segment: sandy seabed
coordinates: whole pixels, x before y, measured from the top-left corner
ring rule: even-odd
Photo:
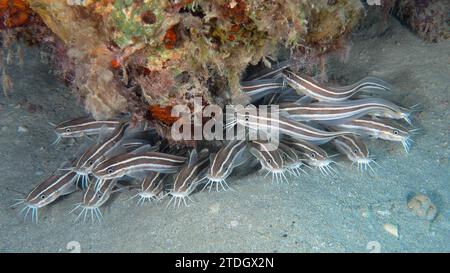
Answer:
[[[415,116],[414,125],[423,129],[417,137],[411,151],[407,154],[400,144],[381,141],[369,141],[370,152],[380,165],[374,175],[369,172],[360,174],[345,161],[338,167],[336,177],[322,175],[319,171],[309,171],[309,175],[289,179],[290,184],[272,184],[270,179],[256,173],[229,181],[235,191],[219,192],[202,192],[193,195],[195,203],[175,209],[166,209],[167,200],[160,203],[138,207],[135,200],[129,200],[131,193],[119,193],[102,209],[104,218],[102,223],[73,223],[76,215],[67,213],[81,200],[82,193],[78,192],[61,199],[41,211],[39,224],[23,222],[16,209],[10,208],[16,198],[20,198],[73,154],[78,146],[66,143],[55,146],[49,145],[56,137],[48,122],[56,122],[83,115],[83,109],[75,104],[70,91],[49,72],[50,67],[41,61],[39,53],[36,49],[27,49],[24,69],[12,66],[9,70],[14,82],[14,90],[10,98],[0,97],[0,252],[68,252],[72,244],[79,244],[83,252],[370,252],[374,247],[381,252],[450,252],[450,173],[449,158],[450,42],[432,44],[421,41],[392,18],[389,31],[380,37],[371,37],[360,32],[353,35],[350,56],[346,63],[331,60],[328,74],[349,83],[368,75],[378,76],[396,86],[391,98],[408,106],[420,103],[424,111]],[[407,198],[419,192],[427,195],[437,207],[439,213],[432,222],[419,218],[407,208]],[[393,236],[384,229],[385,223],[398,227],[399,237]],[[28,132],[19,132],[20,125],[27,128]]]

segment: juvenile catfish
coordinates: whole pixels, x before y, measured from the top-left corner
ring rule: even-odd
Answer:
[[[178,173],[175,177],[173,188],[171,189],[169,193],[172,197],[169,202],[167,206],[169,206],[173,202],[174,207],[180,205],[182,200],[187,207],[186,199],[190,199],[189,195],[193,192],[206,173],[209,162],[209,157],[208,150],[205,149],[198,153],[194,150],[191,150],[190,155],[189,161]]]
[[[103,180],[118,178],[131,174],[149,171],[165,173],[174,173],[178,171],[186,161],[186,158],[174,155],[158,152],[143,152],[135,153],[131,152],[117,155],[103,161],[93,168],[93,175],[97,177],[98,179]]]
[[[243,158],[241,157],[244,152],[246,148],[246,141],[242,140],[235,140],[230,142],[225,146],[220,149],[216,154],[213,154],[211,162],[206,176],[207,182],[203,189],[210,186],[210,191],[214,183],[218,192],[219,190],[219,185],[225,190],[230,188],[226,182],[226,180],[231,174],[235,167],[242,163],[240,160]]]
[[[26,219],[31,210],[31,220],[37,223],[38,221],[38,209],[42,208],[50,204],[63,195],[67,195],[78,190],[75,182],[77,174],[72,171],[66,171],[64,172],[60,172],[51,176],[36,186],[28,195],[25,199],[18,199],[19,202],[13,205],[14,206],[21,204],[25,204],[25,207],[20,211],[25,213],[24,219]]]
[[[344,121],[354,119],[369,114],[374,116],[385,117],[396,119],[403,119],[409,123],[410,123],[410,116],[412,111],[397,105],[390,101],[379,98],[367,98],[363,99],[349,100],[341,102],[318,102],[306,104],[286,103],[280,104],[280,109],[288,113],[289,117],[297,121],[314,121],[332,123],[341,123]]]
[[[140,184],[138,190],[137,188],[138,193],[131,198],[139,197],[138,202],[137,200],[138,205],[143,205],[146,201],[150,202],[154,200],[159,201],[163,198],[164,194],[164,178],[165,174],[160,173],[156,172],[147,172],[145,177],[142,180]]]
[[[96,189],[96,185],[94,183],[90,183],[83,197],[83,201],[75,206],[75,208],[69,213],[71,213],[81,207],[81,211],[75,220],[75,222],[83,216],[83,223],[85,223],[87,217],[90,211],[92,223],[94,220],[94,215],[100,223],[103,216],[99,208],[108,201],[111,196],[114,188],[117,184],[117,180],[113,179],[112,180],[104,181],[100,187]]]
[[[112,134],[99,143],[94,145],[89,148],[75,161],[75,165],[72,169],[77,172],[79,178],[81,178],[83,188],[86,188],[89,181],[89,176],[92,172],[94,166],[104,159],[108,154],[110,152],[117,147],[120,142],[123,138],[128,127],[128,123],[121,123],[113,132]]]
[[[353,164],[357,164],[358,171],[364,170],[368,168],[374,172],[373,167],[369,164],[373,163],[377,164],[369,155],[369,151],[366,144],[360,139],[356,136],[342,136],[335,138],[332,142],[340,153],[344,154]]]
[[[56,125],[55,126],[55,131],[57,135],[57,138],[53,144],[57,144],[64,138],[74,138],[81,137],[85,136],[98,135],[105,132],[112,132],[120,124],[119,120],[112,119],[108,120],[96,120],[91,117],[81,117],[62,122]]]
[[[390,120],[378,118],[360,118],[342,124],[338,124],[334,125],[335,128],[352,131],[358,134],[365,136],[369,136],[375,138],[397,142],[401,142],[406,152],[409,152],[412,141],[413,143],[412,136],[419,129],[408,129],[400,124]]]
[[[306,162],[310,166],[318,168],[321,172],[328,175],[335,170],[330,166],[334,162],[330,157],[326,151],[320,147],[306,141],[288,138],[283,140],[283,143],[288,146],[293,148],[299,152],[300,152],[300,156],[304,162]]]
[[[374,90],[389,91],[390,89],[389,85],[380,79],[373,77],[367,77],[356,83],[345,87],[332,87],[317,83],[314,79],[306,75],[299,73],[294,73],[291,69],[286,69],[282,72],[285,80],[290,86],[299,92],[316,99],[320,101],[327,101],[334,102],[343,101],[348,99],[357,93],[364,90]]]
[[[275,180],[277,183],[284,180],[287,182],[287,179],[284,173],[288,170],[285,167],[285,163],[282,155],[282,151],[278,149],[274,149],[269,146],[272,144],[258,141],[250,141],[250,153],[257,158],[261,165],[263,169],[267,171],[266,177],[270,173],[272,176],[272,182]]]

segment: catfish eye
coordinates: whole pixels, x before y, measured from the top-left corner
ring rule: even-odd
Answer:
[[[88,163],[90,166],[94,164],[94,161],[92,160],[91,159]]]
[[[355,153],[356,155],[358,152],[356,149],[352,151]]]
[[[65,131],[66,132],[71,132],[71,129],[70,128],[66,128]]]
[[[113,168],[108,168],[107,171],[107,173],[111,174],[113,172]]]
[[[399,133],[397,130],[395,130],[392,132],[396,135],[400,134]]]
[[[45,199],[46,195],[45,196],[44,194],[40,196],[41,199]]]
[[[100,198],[102,197],[102,193],[98,192],[100,193],[97,193],[97,197]]]
[[[267,161],[269,164],[273,161],[271,159],[267,159]]]
[[[249,121],[249,116],[247,114],[245,117],[245,121],[249,122],[247,121]]]
[[[313,153],[312,153],[309,155],[313,158],[315,158],[315,154]]]

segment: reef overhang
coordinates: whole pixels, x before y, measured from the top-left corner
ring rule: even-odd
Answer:
[[[63,43],[70,61],[73,77],[71,83],[87,109],[95,118],[104,118],[127,112],[131,113],[138,119],[144,118],[154,110],[161,112],[156,106],[167,107],[180,103],[189,104],[192,97],[202,96],[206,102],[223,104],[231,100],[246,101],[239,88],[240,77],[248,65],[277,58],[280,50],[288,50],[298,55],[309,54],[319,61],[321,55],[342,45],[345,34],[350,33],[363,13],[362,4],[357,0],[327,1],[308,1],[286,0],[277,1],[255,0],[244,0],[194,1],[190,0],[168,1],[151,0],[133,1],[123,0],[79,1],[27,0],[28,4]]]

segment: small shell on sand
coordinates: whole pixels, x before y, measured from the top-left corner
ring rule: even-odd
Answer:
[[[19,126],[17,131],[20,133],[28,133],[29,131],[29,129],[27,127],[23,126]]]
[[[416,194],[416,195],[409,199],[407,205],[409,209],[410,210],[419,217],[424,218],[430,221],[431,221],[436,217],[437,213],[437,208],[426,195],[422,194]]]
[[[398,228],[397,226],[392,224],[387,223],[383,225],[383,227],[387,232],[393,236],[397,237],[398,239],[399,235]]]

